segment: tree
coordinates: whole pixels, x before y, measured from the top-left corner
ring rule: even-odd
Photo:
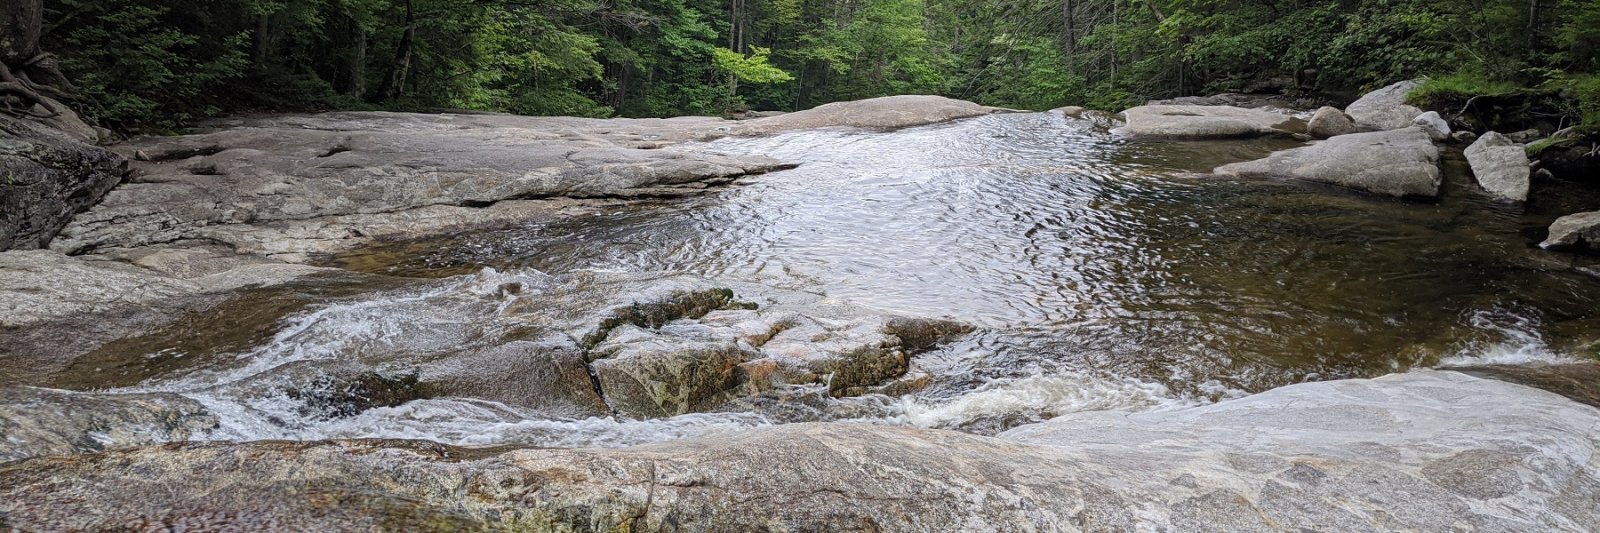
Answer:
[[[69,100],[73,89],[59,69],[53,56],[42,51],[40,47],[44,10],[42,0],[10,0],[0,8],[0,43],[5,44],[0,50],[0,101],[9,115],[36,115],[35,107],[43,108],[45,116],[54,116],[62,111],[51,98]]]

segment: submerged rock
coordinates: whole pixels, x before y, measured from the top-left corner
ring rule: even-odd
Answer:
[[[1247,177],[1287,177],[1337,185],[1397,197],[1417,196],[1424,197],[1437,196],[1441,181],[1438,149],[1420,128],[1406,128],[1397,130],[1353,134],[1334,137],[1310,146],[1276,152],[1261,160],[1225,165],[1214,170],[1217,174]]]
[[[1354,121],[1359,129],[1371,131],[1377,131],[1401,129],[1410,127],[1417,116],[1424,112],[1420,109],[1406,103],[1406,97],[1420,85],[1420,81],[1410,80],[1393,84],[1366,94],[1346,108],[1346,112]]]
[[[1254,137],[1277,134],[1286,135],[1305,132],[1305,122],[1290,115],[1270,111],[1223,106],[1181,105],[1148,105],[1129,109],[1123,112],[1127,124],[1113,131],[1135,138],[1223,138]]]
[[[33,122],[0,115],[0,251],[46,247],[73,216],[95,204],[122,179],[127,163],[121,156],[54,129]]]
[[[53,376],[84,355],[117,340],[151,333],[189,316],[214,309],[242,289],[283,284],[309,276],[329,272],[333,269],[275,263],[246,262],[185,280],[119,261],[74,257],[46,250],[0,252],[0,339],[0,384],[49,384]]]
[[[853,101],[829,103],[807,110],[744,121],[731,128],[730,132],[736,135],[765,135],[794,130],[833,127],[850,127],[870,129],[893,129],[924,125],[1009,111],[1005,109],[979,105],[971,102],[930,95],[901,95]]]
[[[1428,370],[1376,379],[1300,384],[1206,407],[1151,413],[1082,412],[1010,431],[997,438],[946,431],[835,423],[786,425],[712,437],[614,450],[471,449],[402,441],[169,445],[62,458],[39,458],[0,466],[0,515],[21,530],[90,529],[158,524],[187,528],[238,526],[288,529],[445,528],[456,530],[515,529],[567,531],[670,530],[922,531],[1039,529],[1058,530],[1578,530],[1600,521],[1600,468],[1592,459],[1600,446],[1600,411],[1529,387]]]
[[[1530,163],[1523,145],[1513,142],[1505,136],[1495,132],[1488,132],[1467,148],[1464,153],[1480,186],[1487,191],[1502,199],[1518,202],[1527,201],[1530,184]]]
[[[1336,108],[1324,106],[1316,111],[1309,122],[1307,128],[1307,133],[1317,139],[1324,139],[1347,134],[1356,133],[1358,129],[1352,119],[1342,111]]]
[[[1600,249],[1600,210],[1569,215],[1561,217],[1550,225],[1548,238],[1539,245],[1543,248],[1548,249],[1568,249],[1583,248],[1591,250]]]
[[[31,387],[0,386],[0,463],[29,457],[94,452],[117,448],[189,440],[217,426],[217,420],[195,401],[173,394],[86,394]]]

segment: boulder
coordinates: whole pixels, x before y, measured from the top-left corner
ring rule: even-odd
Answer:
[[[1559,218],[1550,226],[1548,238],[1539,245],[1543,248],[1548,249],[1575,249],[1582,248],[1591,250],[1600,249],[1600,211],[1593,211],[1567,215]]]
[[[1429,135],[1430,138],[1437,142],[1445,141],[1450,138],[1451,129],[1447,121],[1442,118],[1436,111],[1429,111],[1419,115],[1413,120],[1412,124],[1420,128]]]
[[[847,127],[886,130],[925,125],[1009,111],[1005,109],[985,106],[966,101],[928,95],[899,95],[861,100],[829,103],[807,110],[744,121],[733,127],[730,132],[736,135],[767,135],[793,130],[835,127]]]
[[[1513,142],[1505,136],[1495,132],[1488,132],[1467,148],[1464,152],[1475,177],[1482,188],[1499,198],[1517,202],[1527,201],[1530,183],[1530,163],[1523,145]]]
[[[1223,106],[1179,105],[1148,105],[1129,109],[1123,112],[1127,124],[1113,131],[1134,138],[1234,138],[1273,135],[1289,135],[1305,132],[1305,122],[1286,114],[1263,110]]]
[[[1466,130],[1459,130],[1451,133],[1451,138],[1456,142],[1465,144],[1473,142],[1479,137],[1476,133]]]
[[[1358,131],[1352,119],[1342,111],[1334,107],[1324,106],[1316,111],[1309,122],[1307,128],[1307,133],[1317,139],[1324,139],[1336,136],[1354,133]]]
[[[66,133],[29,121],[0,116],[0,251],[11,249],[32,249],[47,246],[73,216],[95,204],[121,180],[126,168],[126,160],[114,153],[86,143]]]
[[[1216,174],[1254,178],[1286,177],[1331,184],[1396,197],[1436,197],[1441,183],[1438,149],[1419,127],[1394,130],[1362,133],[1337,136],[1310,146],[1275,152],[1264,159],[1226,165],[1215,169]]]
[[[1420,85],[1420,81],[1410,80],[1396,83],[1366,94],[1346,108],[1346,112],[1361,130],[1374,131],[1390,130],[1407,128],[1413,125],[1413,121],[1418,115],[1422,114],[1422,110],[1406,103],[1406,98],[1409,93]]]
[[[1299,384],[1205,407],[1144,413],[1090,412],[1072,414],[991,437],[945,431],[844,423],[795,424],[623,449],[540,449],[464,448],[412,441],[261,442],[153,446],[72,457],[35,458],[0,466],[0,517],[21,530],[86,530],[120,528],[349,530],[394,529],[589,531],[1086,531],[1532,531],[1581,530],[1600,521],[1599,410],[1541,390],[1449,372],[1423,371],[1374,379]]]

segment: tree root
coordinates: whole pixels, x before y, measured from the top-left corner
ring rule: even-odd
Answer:
[[[14,75],[9,67],[0,61],[0,98],[6,99],[5,103],[6,113],[15,116],[38,118],[50,118],[61,115],[62,111],[38,90],[38,86]],[[48,113],[42,115],[31,111],[36,106],[44,108]],[[14,106],[11,100],[15,100],[21,107]]]

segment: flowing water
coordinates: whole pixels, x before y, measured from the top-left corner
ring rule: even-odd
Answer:
[[[1600,296],[1600,280],[1572,269],[1572,257],[1542,252],[1535,245],[1552,218],[1598,199],[1559,184],[1544,186],[1527,208],[1494,203],[1470,184],[1458,156],[1446,156],[1447,190],[1439,201],[1400,201],[1295,181],[1223,179],[1202,174],[1218,164],[1254,158],[1297,144],[1289,141],[1129,142],[1108,133],[1095,122],[1041,113],[996,116],[895,132],[809,131],[755,139],[732,139],[675,148],[773,156],[799,168],[750,178],[700,197],[618,205],[596,214],[359,251],[338,259],[346,267],[390,276],[444,278],[421,289],[376,289],[354,296],[305,295],[304,308],[263,326],[268,334],[233,350],[245,364],[142,375],[128,390],[176,391],[201,400],[225,420],[212,438],[416,437],[459,443],[613,447],[733,428],[810,419],[851,419],[985,432],[1085,409],[1149,410],[1204,403],[1301,381],[1375,375],[1417,367],[1591,358],[1600,323],[1588,311]],[[953,318],[975,325],[979,331],[917,358],[913,366],[934,376],[932,386],[900,398],[818,399],[816,408],[786,415],[736,410],[643,421],[562,419],[473,398],[434,398],[332,418],[300,417],[295,395],[216,385],[242,382],[295,361],[339,359],[341,352],[396,336],[435,338],[441,345],[495,337],[473,321],[473,300],[462,300],[459,313],[417,312],[407,304],[466,287],[582,271],[669,271],[811,292],[894,313]]]

